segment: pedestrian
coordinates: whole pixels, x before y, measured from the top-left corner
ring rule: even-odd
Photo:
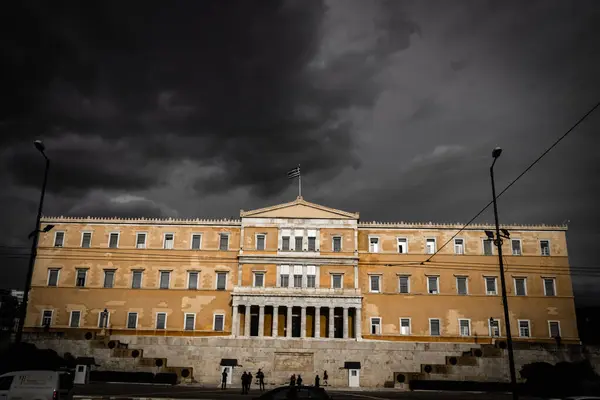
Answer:
[[[247,382],[247,392],[248,394],[251,386],[251,385],[253,377],[251,373],[249,372],[248,371]]]
[[[247,373],[248,372],[244,371],[241,377],[242,385],[242,394],[246,394],[247,392]]]
[[[224,369],[222,373],[222,381],[221,388],[222,390],[226,389],[227,375],[227,369]]]
[[[259,389],[262,391],[264,391],[265,386],[264,385],[264,374],[260,368],[259,369],[256,375],[258,379],[259,383]]]
[[[328,375],[326,369],[323,374],[323,380],[324,386],[328,386]]]
[[[314,383],[315,388],[319,388],[320,386],[320,378],[318,374],[315,377],[315,385]]]
[[[299,374],[296,383],[297,381],[297,385],[299,388],[302,384],[302,378],[300,374]]]
[[[290,386],[292,386],[292,387],[296,385],[296,379],[295,374],[292,374],[291,378],[290,376]]]

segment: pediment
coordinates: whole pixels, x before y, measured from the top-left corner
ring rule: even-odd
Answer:
[[[255,210],[247,211],[241,210],[240,215],[243,218],[295,218],[318,219],[359,219],[359,213],[351,213],[308,202],[299,197],[295,201],[272,206]]]

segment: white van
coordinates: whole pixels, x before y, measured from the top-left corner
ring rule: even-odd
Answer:
[[[0,375],[0,400],[64,400],[69,399],[69,393],[73,386],[72,379],[70,375],[66,372],[60,371],[17,371]]]

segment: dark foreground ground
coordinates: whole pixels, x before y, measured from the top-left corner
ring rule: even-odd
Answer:
[[[250,399],[260,394],[259,390],[251,390],[250,395],[242,395],[240,389],[236,388],[223,390],[185,386],[166,386],[144,385],[114,384],[92,384],[78,387],[74,390],[74,396],[118,396],[123,398],[132,397],[146,397],[188,399],[230,399],[235,400]],[[510,394],[496,393],[443,392],[423,391],[407,392],[388,390],[381,390],[337,391],[332,389],[327,391],[335,400],[342,399],[354,399],[391,400],[395,399],[412,400],[447,399],[454,400],[511,400]],[[519,397],[523,400],[535,398],[529,397]]]

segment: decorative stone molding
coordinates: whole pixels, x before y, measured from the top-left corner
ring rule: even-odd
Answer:
[[[471,224],[466,227],[464,223],[445,223],[423,222],[386,222],[374,221],[366,222],[358,222],[358,229],[364,228],[362,229],[370,228],[393,229],[397,228],[402,229],[426,229],[479,230],[495,230],[495,224]],[[553,225],[539,224],[535,225],[519,224],[502,224],[499,228],[510,230],[522,230],[565,231],[569,228],[566,224],[560,225]]]

